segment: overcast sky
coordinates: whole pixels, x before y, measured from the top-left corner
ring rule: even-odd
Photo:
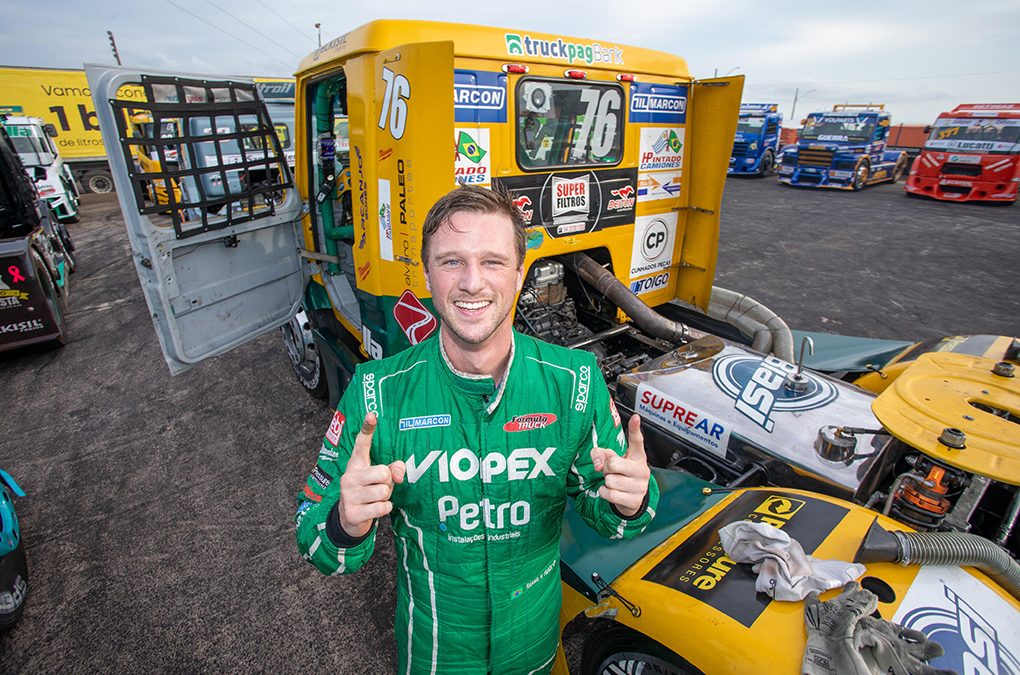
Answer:
[[[751,0],[592,0],[557,2],[553,0],[463,1],[370,0],[361,2],[294,0],[153,0],[85,2],[78,0],[0,0],[0,64],[78,68],[85,62],[113,63],[106,32],[113,31],[124,65],[212,74],[291,75],[300,59],[318,45],[315,24],[320,22],[323,42],[375,18],[414,18],[493,25],[608,41],[666,51],[685,57],[696,78],[732,72],[746,75],[744,101],[778,102],[788,124],[796,90],[800,88],[795,117],[842,102],[883,102],[892,113],[894,123],[928,123],[940,112],[963,102],[1020,102],[1020,0],[801,2],[755,2]]]

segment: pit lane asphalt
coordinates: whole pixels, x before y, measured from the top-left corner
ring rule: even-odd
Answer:
[[[71,226],[80,268],[72,278],[71,343],[59,350],[37,349],[0,355],[0,466],[11,472],[30,495],[16,504],[28,550],[30,593],[21,623],[0,639],[0,672],[278,671],[391,672],[396,665],[392,629],[395,560],[389,530],[384,526],[373,560],[356,574],[326,580],[298,557],[293,537],[294,497],[312,465],[331,412],[308,397],[293,378],[276,331],[174,378],[165,367],[131,261],[125,232],[115,197],[86,195],[82,223]],[[725,192],[716,283],[763,301],[796,328],[887,338],[911,339],[958,333],[1020,333],[1020,267],[1017,260],[1020,207],[946,204],[906,198],[900,186],[874,186],[861,193],[789,189],[768,180],[729,179]],[[584,628],[570,631],[568,654],[576,665]]]

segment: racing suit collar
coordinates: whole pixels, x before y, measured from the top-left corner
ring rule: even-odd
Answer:
[[[487,414],[491,414],[498,405],[503,395],[510,371],[513,365],[518,333],[513,330],[508,363],[501,379],[498,383],[491,376],[467,373],[457,370],[452,364],[447,356],[441,332],[437,332],[436,343],[445,368],[441,369],[448,383],[463,393],[479,395],[487,404],[485,410]]]

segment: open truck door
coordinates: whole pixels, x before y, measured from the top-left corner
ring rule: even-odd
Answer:
[[[304,283],[298,251],[303,245],[297,221],[302,207],[289,168],[265,106],[251,81],[216,81],[95,66],[85,66],[129,238],[134,262],[170,373],[177,374],[204,359],[227,351],[286,322],[298,309]],[[157,132],[148,137],[130,124],[132,116],[150,114]],[[146,201],[150,186],[167,195],[165,200]],[[134,159],[141,153],[159,160],[141,164]]]
[[[678,270],[677,299],[707,310],[713,287],[719,238],[720,209],[727,170],[737,123],[737,111],[741,100],[744,76],[696,80],[692,83],[687,112],[689,126],[697,131],[690,136],[688,165],[686,171],[688,191],[686,204],[687,216],[680,264]]]

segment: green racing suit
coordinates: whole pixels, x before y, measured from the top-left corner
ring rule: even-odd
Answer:
[[[571,496],[581,517],[604,537],[628,538],[646,529],[659,499],[657,484],[651,479],[644,508],[628,519],[597,494],[604,477],[593,468],[590,452],[594,445],[625,453],[625,433],[592,353],[558,347],[515,332],[507,374],[499,388],[491,377],[458,374],[445,358],[438,334],[392,357],[360,365],[340,401],[313,470],[299,498],[296,537],[301,554],[326,575],[357,571],[373,553],[375,528],[363,539],[352,539],[339,525],[337,507],[340,479],[367,411],[379,416],[371,450],[372,464],[406,461],[405,481],[393,489],[391,519],[398,563],[395,632],[400,673],[536,673],[550,670],[559,641],[559,609],[561,604],[559,543],[566,498]]]

